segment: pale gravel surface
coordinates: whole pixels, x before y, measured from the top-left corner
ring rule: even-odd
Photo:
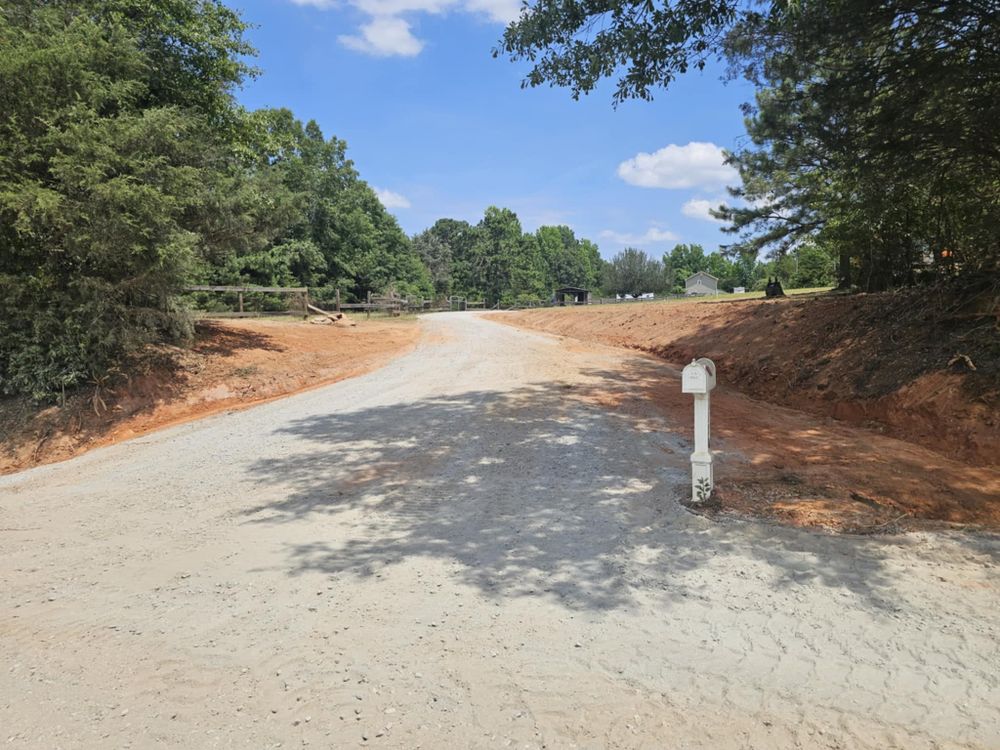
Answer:
[[[1000,544],[995,537],[953,534],[861,539],[827,536],[755,524],[717,524],[684,511],[675,501],[686,480],[686,449],[655,414],[639,422],[586,401],[595,389],[630,388],[615,377],[630,353],[575,344],[502,326],[467,313],[424,318],[425,340],[417,350],[374,373],[245,411],[213,417],[0,480],[0,744],[16,748],[512,747],[663,748],[1000,748]]]

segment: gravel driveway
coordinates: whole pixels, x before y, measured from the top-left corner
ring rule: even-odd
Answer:
[[[424,339],[416,351],[371,374],[245,411],[220,415],[98,450],[71,461],[0,478],[0,741],[17,748],[274,747],[488,748],[1000,748],[1000,542],[994,537],[954,534],[874,538],[834,537],[758,524],[717,524],[687,512],[675,502],[687,483],[687,447],[656,412],[606,408],[608,401],[640,398],[621,370],[636,355],[519,331],[468,313],[423,318]],[[676,370],[649,362],[672,379]]]

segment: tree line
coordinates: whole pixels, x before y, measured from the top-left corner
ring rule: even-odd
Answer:
[[[603,79],[617,77],[614,100],[647,99],[690,69],[702,69],[712,61],[724,61],[731,77],[743,76],[756,86],[755,100],[744,107],[750,144],[728,155],[742,182],[730,191],[736,200],[715,210],[736,240],[725,249],[729,257],[749,265],[766,252],[777,260],[809,244],[835,255],[838,285],[870,291],[943,279],[957,279],[956,287],[970,294],[989,287],[995,295],[1000,275],[1000,133],[994,125],[1000,116],[1000,10],[995,0],[796,0],[675,2],[666,0],[534,0],[508,28],[494,53],[532,64],[523,85],[567,85],[575,97],[591,92]]]
[[[790,288],[832,287],[836,280],[836,265],[834,257],[826,250],[811,243],[803,243],[782,256],[764,261],[755,259],[745,254],[729,257],[721,253],[709,253],[699,244],[678,244],[670,251],[657,258],[640,249],[627,248],[605,263],[602,278],[602,289],[610,295],[635,296],[646,293],[681,294],[685,292],[685,280],[696,272],[705,271],[717,278],[719,290],[732,293],[738,286],[748,291],[762,291],[769,278],[777,278]]]
[[[488,207],[481,221],[474,225],[455,219],[442,219],[413,238],[413,246],[430,271],[437,297],[459,296],[484,301],[489,305],[507,305],[542,301],[550,298],[554,288],[561,286],[596,287],[601,281],[603,263],[597,246],[589,240],[576,237],[572,229],[566,226],[543,226],[533,233],[525,233],[516,214],[508,208]]]

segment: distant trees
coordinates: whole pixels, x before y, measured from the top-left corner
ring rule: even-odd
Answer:
[[[536,245],[523,235],[521,224],[515,213],[508,209],[489,206],[477,227],[471,249],[471,276],[466,282],[471,282],[489,302],[495,302],[514,295],[544,295],[542,271]]]
[[[453,294],[486,301],[489,305],[547,300],[555,287],[569,285],[595,288],[599,282],[603,263],[596,245],[588,240],[577,239],[571,228],[564,226],[543,226],[533,233],[524,233],[517,215],[509,209],[492,206],[487,208],[481,221],[475,225],[452,219],[440,219],[431,227],[412,238],[414,246],[430,269],[437,295]]]
[[[572,229],[566,226],[541,226],[534,235],[546,264],[548,286],[574,286],[591,289],[599,283],[602,264],[598,248],[594,243],[585,239],[577,239]]]
[[[673,293],[683,293],[685,286],[684,282],[691,275],[700,271],[706,271],[720,280],[720,288],[731,290],[733,286],[740,285],[734,279],[735,271],[731,263],[718,253],[707,254],[700,244],[677,244],[670,253],[664,255],[663,262],[668,283],[666,288]]]
[[[660,261],[651,257],[644,251],[634,248],[627,248],[615,255],[605,267],[603,285],[605,290],[613,294],[637,297],[644,293],[660,292],[665,286],[664,266]]]
[[[412,242],[414,250],[427,268],[431,278],[435,297],[440,298],[450,296],[452,280],[451,276],[452,262],[451,246],[430,228],[414,236]]]
[[[701,245],[678,244],[662,258],[668,282],[666,288],[674,293],[683,293],[685,279],[698,271],[706,271],[719,279],[719,288],[730,292],[736,287],[742,287],[748,290],[761,287],[767,277],[776,277],[788,288],[820,287],[833,286],[836,282],[834,259],[827,250],[813,243],[802,243],[783,255],[766,262],[757,261],[754,254],[744,253],[729,257],[721,253],[706,253]]]
[[[835,258],[823,247],[810,242],[799,245],[776,261],[775,275],[785,280],[786,284],[799,288],[832,286],[837,282]]]
[[[708,253],[700,244],[678,244],[659,259],[638,248],[626,248],[608,261],[602,260],[596,244],[580,238],[567,226],[543,226],[533,233],[523,233],[518,216],[508,209],[489,207],[478,224],[443,218],[411,240],[414,248],[432,274],[435,293],[440,297],[450,294],[485,300],[489,305],[546,300],[558,286],[577,286],[615,295],[637,296],[644,293],[683,294],[687,277],[699,271],[706,271],[719,279],[719,288],[730,292],[737,286],[752,290],[768,277],[778,277],[787,288],[832,286],[836,281],[834,260],[828,249],[815,243],[802,243],[780,257],[762,263],[749,253],[729,257],[719,252]]]
[[[301,123],[287,108],[255,111],[249,118],[259,140],[253,164],[244,179],[268,200],[253,237],[255,244],[206,269],[204,275],[217,283],[244,283],[268,285],[309,285],[317,298],[331,297],[337,287],[348,296],[362,298],[370,291],[380,292],[389,286],[405,294],[431,294],[432,277],[393,216],[386,211],[371,188],[360,178],[352,162],[346,157],[347,143],[333,136],[327,140],[316,122]]]

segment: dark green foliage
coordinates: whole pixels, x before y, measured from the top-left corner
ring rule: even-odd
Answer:
[[[728,251],[742,266],[741,281],[760,251],[771,251],[777,261],[804,243],[835,253],[840,285],[875,290],[918,281],[923,277],[967,275],[971,291],[976,275],[991,276],[1000,272],[1000,130],[1000,8],[995,0],[768,0],[756,4],[727,0],[535,0],[506,31],[499,52],[534,64],[524,84],[569,86],[574,96],[591,91],[602,78],[620,76],[613,100],[649,97],[652,91],[711,58],[728,59],[733,75],[744,75],[757,86],[756,105],[746,109],[752,145],[731,156],[743,179],[734,195],[746,201],[720,213],[740,239]],[[812,274],[811,280],[825,279],[825,267]]]
[[[740,252],[773,246],[781,254],[809,239],[836,250],[841,285],[877,290],[914,282],[923,274],[995,273],[1000,252],[1000,140],[995,125],[1000,115],[1000,16],[996,3],[972,0],[944,3],[911,0],[879,3],[844,2],[803,4],[790,35],[787,25],[753,15],[735,29],[727,45],[731,56],[758,85],[757,104],[746,121],[754,146],[732,156],[744,184],[735,194],[752,202],[749,208],[724,213],[741,237]]]
[[[522,85],[536,86],[546,83],[571,88],[574,97],[590,92],[604,78],[619,74],[615,96],[615,102],[635,97],[649,100],[653,88],[667,84],[691,68],[702,68],[709,59],[719,55],[719,39],[734,22],[744,4],[734,0],[580,0],[536,0],[507,30],[494,56],[504,53],[516,60],[527,60],[534,65]]]
[[[231,155],[223,114],[233,110],[230,92],[246,72],[241,63],[220,60],[245,50],[240,19],[213,3],[173,2],[158,15],[165,27],[143,14],[147,6],[133,3],[48,3],[19,1],[0,9],[0,392],[43,396],[101,376],[115,361],[148,341],[185,335],[189,329],[172,296],[178,286],[207,253],[200,231],[209,224],[210,193],[228,190],[228,174],[215,166]],[[193,18],[190,38],[176,31],[177,17]]]
[[[451,219],[440,219],[433,226],[414,237],[413,244],[434,278],[435,291],[440,298],[452,294],[476,300],[482,299],[492,306],[499,302],[503,305],[535,303],[550,299],[555,288],[568,285],[595,288],[599,282],[603,263],[596,245],[588,240],[577,239],[571,228],[564,226],[542,226],[533,234],[525,234],[515,213],[509,209],[489,207],[478,225]]]
[[[434,225],[417,236],[414,240],[415,247],[432,273],[436,292],[439,297],[453,294],[474,297],[482,295],[485,291],[477,288],[478,280],[472,250],[477,238],[476,228],[464,221],[444,218],[436,221]]]
[[[601,282],[602,263],[597,246],[587,239],[577,239],[572,229],[566,226],[543,226],[536,231],[535,237],[546,266],[548,287],[572,286],[586,288],[594,288]]]
[[[781,274],[788,279],[787,284],[793,288],[821,287],[834,285],[836,281],[836,266],[834,258],[824,249],[812,243],[805,243],[797,246],[792,253],[785,256],[782,260],[786,266],[791,265],[785,273]]]
[[[431,277],[401,229],[346,157],[346,143],[324,137],[315,123],[301,124],[286,110],[244,111],[233,101],[233,91],[251,71],[242,60],[253,51],[242,38],[245,27],[237,14],[214,0],[114,0],[110,2],[17,0],[0,8],[0,394],[27,393],[43,399],[85,382],[101,383],[117,363],[149,342],[182,340],[192,332],[181,298],[183,284],[208,282],[318,287],[319,297],[340,287],[348,297],[393,289],[405,295],[430,295]]]
[[[347,298],[363,299],[370,292],[381,293],[389,289],[418,298],[432,293],[431,278],[410,242],[346,155],[347,143],[334,137],[326,139],[315,121],[302,124],[286,109],[255,111],[249,119],[259,144],[255,163],[245,179],[268,199],[252,234],[257,244],[231,255],[226,262],[207,271],[217,283],[312,286],[316,297],[332,297],[339,287]]]
[[[627,248],[614,256],[604,269],[603,288],[614,295],[626,295],[637,297],[642,294],[660,292],[665,288],[667,281],[662,263],[641,250],[633,248]]]
[[[451,272],[452,264],[452,255],[451,246],[444,241],[441,237],[429,229],[413,237],[413,248],[429,271],[434,288],[435,297],[442,298],[447,297],[451,294],[452,282]]]

